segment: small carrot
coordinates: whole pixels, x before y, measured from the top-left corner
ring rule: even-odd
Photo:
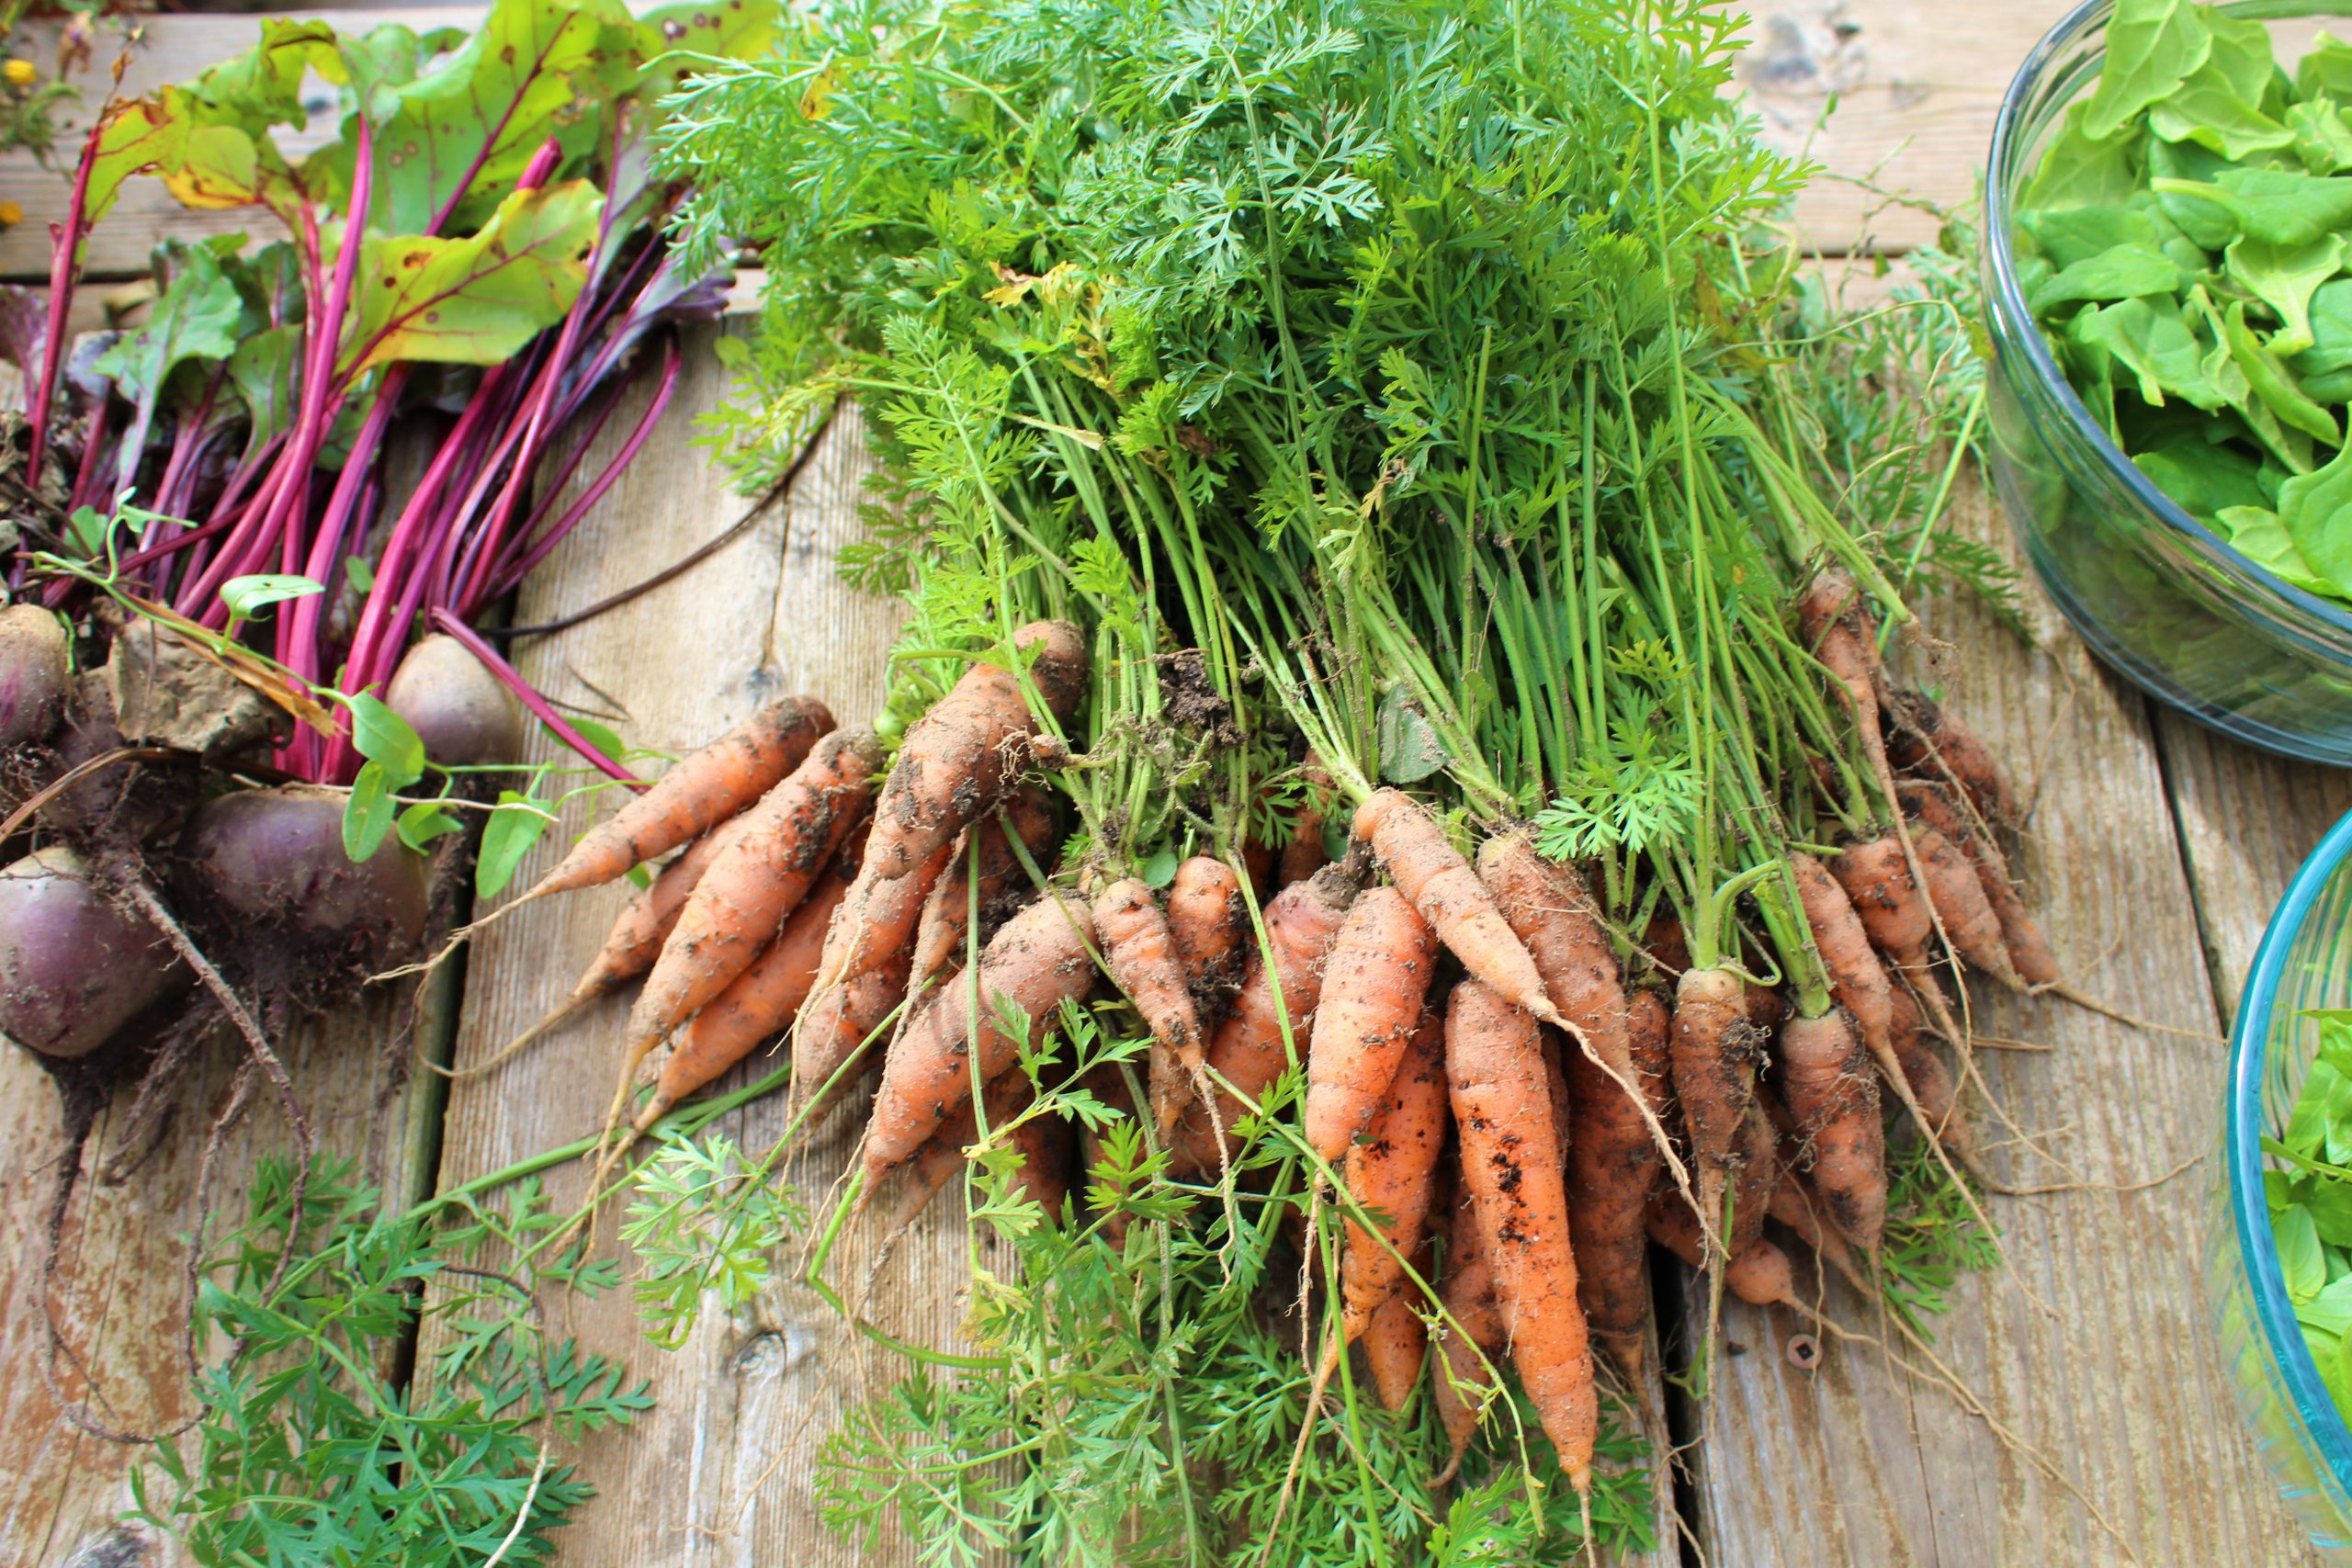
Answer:
[[[1049,891],[1008,920],[983,951],[978,969],[929,999],[888,1054],[862,1156],[871,1187],[908,1159],[950,1114],[956,1099],[1013,1066],[1017,1043],[1001,1022],[1008,1008],[1035,1028],[1064,1001],[1082,998],[1092,987],[1097,974],[1091,951],[1095,934],[1086,908]]]
[[[1467,862],[1456,852],[1437,822],[1420,806],[1396,790],[1385,788],[1373,793],[1358,809],[1352,824],[1354,838],[1367,842],[1393,883],[1473,976],[1489,986],[1510,1005],[1521,1008],[1540,1021],[1566,1027],[1530,954]]]
[[[1758,1306],[1785,1305],[1804,1309],[1795,1292],[1794,1270],[1785,1252],[1770,1240],[1757,1240],[1735,1258],[1724,1274],[1724,1284],[1738,1300]],[[1650,1236],[1692,1268],[1705,1271],[1706,1247],[1704,1239],[1690,1205],[1676,1193],[1663,1189],[1653,1201],[1649,1213]]]
[[[1753,1099],[1755,1054],[1759,1036],[1747,1020],[1745,987],[1738,975],[1723,968],[1686,969],[1678,984],[1672,1025],[1670,1058],[1673,1083],[1698,1168],[1700,1201],[1711,1224],[1719,1222],[1734,1165],[1739,1155],[1743,1123]]]
[[[1895,693],[1887,705],[1893,733],[1887,746],[1894,765],[1933,780],[1952,784],[1964,792],[1983,818],[1992,823],[2014,825],[2019,818],[2017,797],[2004,773],[1982,740],[1956,717],[1919,692]]]
[[[2014,991],[2029,988],[2011,962],[2003,931],[1972,862],[1933,828],[1920,827],[1911,829],[1914,852],[1928,897],[1947,942],[1954,952]]]
[[[1662,911],[1653,918],[1645,929],[1642,942],[1642,955],[1665,980],[1676,980],[1691,964],[1686,935],[1679,920],[1670,913]]]
[[[742,725],[672,766],[662,778],[582,837],[565,858],[523,897],[527,899],[616,880],[631,869],[701,835],[751,805],[799,765],[820,737],[834,728],[834,718],[823,704],[808,697],[787,697],[767,705]]]
[[[1491,1256],[1479,1234],[1474,1202],[1466,1182],[1458,1182],[1440,1283],[1441,1316],[1437,1334],[1442,1364],[1434,1384],[1433,1400],[1452,1448],[1448,1464],[1431,1483],[1441,1487],[1455,1474],[1483,1411],[1496,1392],[1486,1365],[1500,1355],[1508,1339]]]
[[[967,1168],[978,1122],[968,1097],[926,1141],[908,1168],[904,1190],[890,1220],[890,1230],[902,1230],[919,1216],[941,1190]],[[1023,1194],[1039,1202],[1049,1216],[1057,1216],[1069,1189],[1053,1157],[1055,1128],[1067,1129],[1058,1117],[1040,1116],[1021,1124],[1012,1134],[1012,1144],[1023,1156],[1018,1177]],[[1035,1093],[1027,1074],[1016,1067],[989,1080],[982,1098],[990,1129],[1001,1129],[1027,1108]]]
[[[1165,915],[1152,889],[1138,878],[1127,877],[1105,886],[1093,899],[1092,919],[1102,942],[1103,962],[1113,980],[1136,1007],[1152,1038],[1149,1069],[1150,1098],[1161,1137],[1170,1134],[1201,1072],[1204,1042],[1194,1002]]]
[[[1831,861],[1828,870],[1845,891],[1873,946],[1903,969],[1920,969],[1928,964],[1928,946],[1934,929],[1934,916],[1911,871],[1902,835],[1892,831],[1879,838],[1851,844]]]
[[[1569,1234],[1564,1179],[1555,1159],[1556,1141],[1534,1019],[1480,980],[1464,979],[1453,990],[1446,1019],[1446,1067],[1454,1118],[1461,1138],[1461,1168],[1492,1256],[1521,1382],[1579,1496],[1589,1496],[1598,1422],[1596,1382]]]
[[[1970,822],[1943,790],[1928,784],[1908,783],[1899,785],[1898,796],[1907,816],[1942,834],[1970,860],[2000,929],[2002,940],[2016,972],[2030,987],[2056,986],[2064,976],[2045,937],[2027,908],[2004,857],[1989,832]]]
[[[1043,788],[1030,784],[1010,793],[999,812],[986,817],[965,830],[946,862],[946,869],[931,888],[917,926],[908,984],[924,989],[950,964],[961,965],[970,936],[969,922],[975,907],[987,921],[994,906],[1013,885],[1023,868],[1013,846],[1016,840],[1035,860],[1045,862],[1056,825],[1050,798]],[[977,857],[969,850],[977,843]]]
[[[793,1079],[797,1092],[812,1096],[820,1092],[907,998],[913,935],[928,889],[943,874],[955,847],[952,840],[937,846],[932,864],[912,875],[866,886],[866,897],[854,916],[864,927],[865,942],[858,970],[829,988],[813,987],[793,1030]],[[830,952],[851,912],[860,884],[852,883],[827,928],[825,945]]]
[[[1419,1028],[1435,963],[1435,935],[1399,892],[1382,886],[1361,895],[1348,912],[1326,959],[1323,982],[1311,1032],[1304,1123],[1307,1144],[1322,1159],[1336,1165],[1371,1122]]]
[[[862,823],[847,839],[827,872],[790,916],[775,942],[730,985],[687,1022],[662,1066],[652,1097],[639,1113],[634,1127],[641,1134],[687,1096],[710,1084],[747,1056],[761,1043],[788,1028],[811,990],[829,920],[845,896],[862,854],[865,829]]]
[[[1401,1258],[1413,1256],[1421,1245],[1437,1188],[1440,1158],[1446,1142],[1448,1091],[1442,1019],[1433,1011],[1422,1013],[1392,1083],[1382,1095],[1366,1140],[1347,1147],[1343,1179],[1348,1194],[1358,1204],[1387,1218],[1381,1230],[1386,1245],[1351,1216],[1345,1224],[1340,1269],[1343,1345],[1365,1335],[1376,1312],[1399,1292],[1405,1278]]]
[[[1888,1175],[1876,1077],[1843,1012],[1833,1008],[1816,1017],[1792,1017],[1781,1029],[1777,1051],[1778,1084],[1781,1099],[1795,1122],[1802,1156],[1837,1228],[1871,1258],[1877,1256],[1885,1223],[1888,1197]]]
[[[1876,644],[1858,588],[1844,570],[1830,567],[1815,575],[1797,603],[1800,621],[1814,655],[1835,680],[1852,717],[1859,741],[1881,786],[1892,790],[1893,774],[1882,729],[1882,716],[1878,694],[1883,682]]]
[[[1250,958],[1241,987],[1204,1055],[1205,1071],[1254,1100],[1283,1072],[1294,1050],[1304,1051],[1321,989],[1325,957],[1355,896],[1355,886],[1340,865],[1332,865],[1277,894],[1264,908],[1265,944]],[[1234,1124],[1245,1111],[1234,1093],[1220,1086],[1209,1103],[1196,1099],[1186,1108],[1173,1141],[1179,1168],[1215,1170],[1221,1165],[1220,1131],[1225,1153],[1234,1145]]]
[[[1966,1118],[1952,1073],[1928,1042],[1922,1011],[1907,988],[1897,987],[1894,992],[1890,1053],[1915,1102],[1915,1114],[1924,1129],[1966,1168],[1982,1175],[1971,1125]]]
[[[880,747],[870,730],[834,730],[815,746],[802,764],[744,813],[742,828],[697,881],[631,1012],[624,1046],[624,1064],[614,1119],[617,1119],[638,1065],[653,1046],[725,991],[775,940],[787,919],[832,861],[851,829],[865,818],[872,775],[880,763]]]
[[[1770,1199],[1769,1216],[1790,1228],[1820,1259],[1859,1287],[1865,1281],[1843,1237],[1826,1220],[1826,1207],[1795,1169],[1792,1151],[1784,1151],[1778,1183]]]
[[[1726,1255],[1735,1258],[1762,1235],[1771,1195],[1779,1181],[1778,1136],[1759,1103],[1751,1102],[1740,1126],[1737,1150],[1731,1168],[1731,1226],[1726,1238]],[[1764,1086],[1758,1084],[1755,1092],[1760,1097]]]
[[[1196,1012],[1204,1029],[1214,1029],[1241,979],[1249,956],[1244,940],[1250,925],[1238,875],[1224,861],[1205,855],[1190,857],[1179,865],[1166,897],[1170,934],[1193,992]]]
[[[1672,1106],[1671,1060],[1671,1010],[1661,991],[1647,986],[1635,988],[1628,993],[1628,1043],[1636,1078],[1654,1118],[1662,1120]]]
[[[1361,1337],[1377,1396],[1388,1411],[1402,1410],[1419,1382],[1427,1354],[1428,1328],[1422,1313],[1423,1302],[1418,1291],[1400,1290],[1391,1294],[1374,1313]],[[1430,1278],[1434,1254],[1433,1238],[1425,1237],[1413,1264],[1424,1280]]]

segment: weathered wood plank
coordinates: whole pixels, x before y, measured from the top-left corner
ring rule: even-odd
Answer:
[[[45,73],[81,89],[82,101],[62,105],[56,115],[59,132],[50,168],[24,151],[0,155],[0,199],[17,203],[27,218],[0,232],[0,278],[46,279],[51,257],[48,223],[62,220],[69,205],[74,168],[83,138],[108,98],[110,74],[118,59],[126,62],[119,94],[130,98],[180,80],[250,47],[258,36],[259,15],[192,15],[108,17],[96,20],[87,56],[60,55],[63,24],[48,20],[25,26],[16,46]],[[85,265],[94,277],[144,273],[152,247],[165,234],[187,240],[242,231],[258,238],[282,237],[284,227],[264,209],[196,210],[183,208],[153,178],[129,181],[116,208],[91,235]],[[393,20],[421,31],[444,25],[469,25],[482,14],[482,6],[394,6],[268,12],[300,18],[323,16],[355,31]],[[332,139],[334,92],[313,79],[304,107],[313,116],[311,124],[280,131],[280,146],[295,160]]]
[[[1905,248],[1934,241],[1938,224],[1930,213],[1887,204],[1886,192],[1955,209],[1973,202],[1999,102],[2016,69],[2041,34],[2072,8],[2071,0],[1988,0],[1968,5],[1904,4],[1868,0],[1750,0],[1749,50],[1737,65],[1737,81],[1770,140],[1786,150],[1805,152],[1831,174],[1810,186],[1797,204],[1797,223],[1808,244],[1827,253]]]
[[[2084,1183],[2078,1190],[1995,1201],[2012,1270],[1964,1283],[1937,1332],[1942,1355],[2003,1424],[2055,1461],[2147,1564],[2310,1561],[2233,1416],[2199,1286],[2204,1184],[2191,1174],[2144,1190],[2121,1191],[2205,1151],[2213,1133],[2221,1046],[2137,1031],[2056,1000],[1991,996],[1980,986],[1973,994],[1980,1032],[2053,1046],[2048,1053],[1979,1053],[1993,1094],[2052,1159],[2005,1150],[1997,1162],[2019,1185]],[[2063,1488],[2003,1447],[1935,1388],[1905,1388],[1871,1349],[1849,1344],[1810,1376],[1770,1353],[1726,1357],[1707,1424],[1700,1496],[1710,1558],[1747,1565],[1910,1562],[1955,1564],[2120,1561],[2122,1551]],[[2139,697],[2106,678],[2037,591],[2026,602],[2038,647],[2029,650],[1973,606],[1936,605],[1930,629],[1951,645],[1941,671],[1960,709],[2027,783],[2036,803],[2016,861],[2063,964],[2088,988],[2176,1029],[2214,1031],[2219,1010],[2198,953],[2199,934],[2149,717]],[[1727,1315],[1731,1341],[1773,1348],[1797,1325],[1742,1308]],[[1877,1315],[1840,1290],[1829,1311],[1850,1328],[1875,1333]],[[1964,523],[2008,548],[2000,522],[1972,494]],[[1980,1108],[1984,1137],[2009,1136]]]
[[[46,1568],[99,1561],[129,1567],[183,1560],[148,1532],[116,1524],[131,1501],[128,1474],[147,1454],[93,1437],[66,1423],[40,1375],[44,1336],[36,1304],[38,1266],[61,1145],[58,1099],[42,1070],[19,1050],[0,1047],[0,1138],[10,1154],[0,1172],[0,1562]],[[129,1095],[120,1092],[93,1134],[83,1182],[68,1219],[52,1309],[68,1345],[88,1363],[109,1425],[140,1432],[177,1424],[192,1408],[179,1351],[187,1239],[198,1222],[194,1194],[205,1131],[226,1102],[243,1049],[232,1035],[217,1032],[172,1096],[175,1108],[164,1142],[119,1186],[99,1185],[90,1174],[112,1150]],[[413,1112],[423,1095],[415,1079],[402,1077],[395,1052],[414,996],[374,990],[340,1001],[333,1012],[294,1024],[280,1044],[321,1152],[356,1158],[395,1201],[413,1201],[430,1174],[420,1168],[429,1131]],[[221,1147],[209,1235],[214,1241],[243,1217],[257,1164],[291,1147],[284,1119],[266,1089]],[[446,1050],[452,989],[444,985],[428,991],[415,1024],[419,1049]],[[62,1375],[69,1396],[91,1387],[67,1369]],[[80,1555],[111,1540],[117,1556]]]

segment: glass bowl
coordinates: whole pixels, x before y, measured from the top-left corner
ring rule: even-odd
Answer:
[[[2262,1174],[2275,1163],[2262,1149],[2263,1136],[2282,1134],[2303,1078],[2317,1052],[2318,1032],[2307,1010],[2352,1005],[2352,815],[2346,815],[2301,867],[2272,917],[2256,953],[2233,1030],[2223,1131],[2224,1158],[2209,1226],[2206,1278],[2236,1404],[2291,1511],[2329,1562],[2352,1563],[2352,1433],[2323,1384],[2289,1298],[2271,1228]]]
[[[2096,84],[2112,0],[2088,0],[2054,27],[2025,59],[2000,107],[1989,155],[1981,265],[1995,360],[1987,381],[1990,443],[2000,500],[2052,598],[2098,654],[2156,698],[2235,738],[2275,751],[2337,765],[2352,765],[2352,607],[2325,601],[2285,582],[2243,556],[2172,502],[2112,444],[2068,384],[2028,309],[2014,254],[2015,196],[2030,179],[2065,108]],[[2292,62],[2320,18],[2352,16],[2352,6],[2260,0],[2222,7],[2239,17],[2305,19],[2272,29],[2281,62]]]

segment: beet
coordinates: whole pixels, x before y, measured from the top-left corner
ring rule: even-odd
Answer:
[[[295,784],[224,794],[204,805],[181,838],[176,885],[191,911],[205,923],[209,948],[238,956],[237,966],[256,979],[289,985],[337,972],[365,971],[420,940],[429,910],[429,874],[425,860],[390,837],[368,861],[355,864],[344,852],[341,826],[345,797],[340,791]]]
[[[32,1051],[55,1058],[78,1058],[100,1047],[134,1016],[189,983],[189,973],[162,932],[116,907],[92,884],[83,859],[69,848],[51,845],[0,871],[0,1032]]]
[[[512,763],[521,759],[526,735],[523,709],[512,692],[467,649],[447,635],[434,634],[418,642],[402,659],[385,691],[385,704],[412,726],[432,761],[447,768]]]
[[[41,809],[41,821],[82,840],[143,843],[166,835],[185,821],[196,800],[199,776],[195,757],[120,762],[97,770],[71,785]],[[125,746],[105,670],[84,671],[78,678],[65,720],[51,742],[54,751],[42,771],[49,778]]]
[[[0,749],[44,738],[54,723],[66,694],[70,672],[69,647],[64,626],[57,615],[33,604],[14,604],[0,609]]]

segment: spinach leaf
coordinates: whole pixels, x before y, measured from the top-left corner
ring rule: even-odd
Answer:
[[[2107,30],[2107,62],[2083,116],[2082,128],[2093,139],[2107,139],[2154,104],[2177,93],[2188,76],[2203,65],[2212,51],[2212,31],[2205,17],[2208,8],[2184,0],[2147,0],[2143,3],[2120,6]]]
[[[2299,246],[2282,246],[2245,236],[2232,243],[2225,254],[2225,271],[2230,279],[2268,306],[2279,316],[2282,326],[2265,344],[2272,354],[2290,357],[2312,346],[2315,340],[2310,311],[2314,291],[2342,270],[2345,246],[2341,236],[2330,233]]]
[[[2180,285],[2180,270],[2174,261],[2150,243],[2122,243],[2062,269],[2036,288],[2028,301],[2037,313],[2054,305],[2077,300],[2112,300],[2174,291]]]

